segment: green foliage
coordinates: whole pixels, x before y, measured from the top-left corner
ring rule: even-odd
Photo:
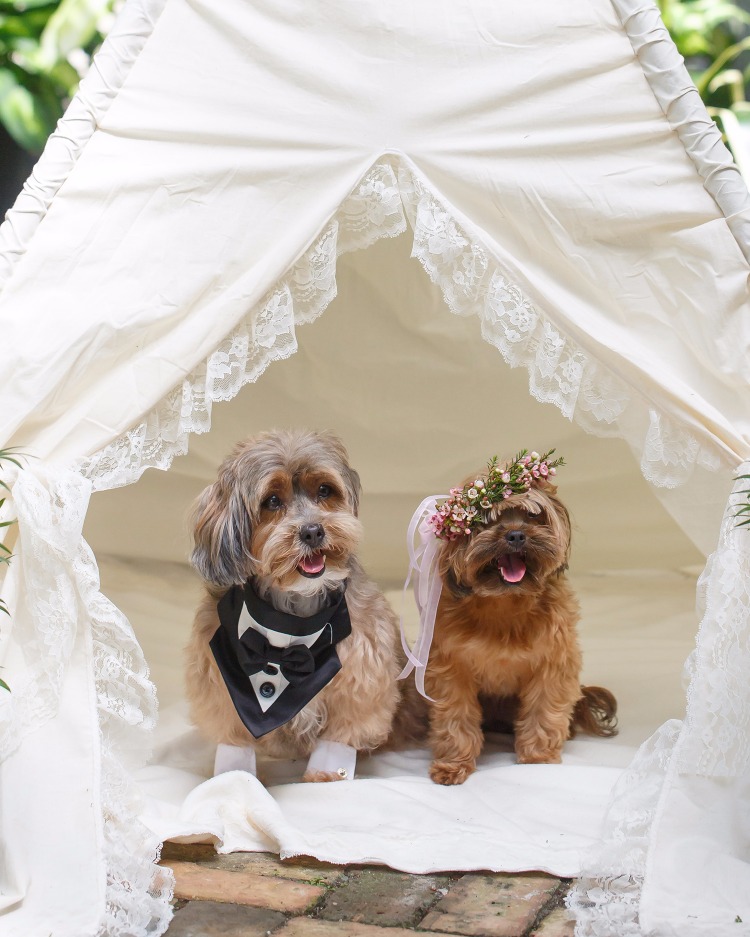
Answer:
[[[750,489],[746,489],[735,493],[740,496],[744,496],[744,500],[735,505],[737,512],[734,516],[738,521],[735,526],[741,527],[750,525]],[[750,481],[750,474],[738,475],[735,481],[743,480]]]
[[[710,113],[720,126],[740,168],[746,179],[750,179],[750,105],[747,98],[750,75],[750,13],[733,0],[658,0],[662,16]]]
[[[101,42],[104,17],[111,12],[114,0],[0,0],[0,120],[10,135],[20,146],[34,154],[39,153],[77,88],[91,55]]]
[[[0,449],[0,464],[4,461],[10,462],[20,468],[22,467],[20,460],[21,456],[17,449],[11,448]],[[13,555],[10,550],[4,543],[0,543],[0,564],[8,564]],[[11,520],[0,523],[0,529],[5,529],[13,525],[16,522]],[[7,607],[4,601],[0,598],[0,612],[9,614]],[[0,678],[0,688],[10,692],[10,687]],[[0,480],[0,489],[9,490],[7,485],[4,481]],[[5,503],[5,496],[0,497],[0,510]]]

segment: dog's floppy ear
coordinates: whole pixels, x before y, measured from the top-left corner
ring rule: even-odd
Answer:
[[[547,497],[550,504],[549,519],[550,526],[557,540],[562,546],[564,554],[564,559],[557,572],[563,572],[568,568],[571,545],[571,522],[569,512],[563,503],[557,498],[555,494],[548,491]]]
[[[342,474],[347,490],[348,497],[352,506],[352,513],[356,516],[358,516],[361,491],[361,484],[359,474],[345,462],[342,469]]]
[[[443,585],[454,598],[460,599],[470,595],[472,590],[462,582],[461,574],[464,569],[467,545],[465,537],[454,541],[448,541],[443,544],[439,559],[439,569]]]
[[[249,548],[252,531],[250,516],[241,495],[238,484],[231,471],[225,469],[216,482],[205,489],[196,503],[192,513],[193,531],[195,546],[191,555],[191,563],[206,581],[221,586],[242,585],[248,577],[252,558]]]
[[[318,434],[319,438],[334,452],[339,464],[339,470],[346,489],[347,497],[350,503],[353,515],[358,516],[361,491],[361,483],[359,475],[350,465],[347,450],[341,441],[335,434],[328,432]]]

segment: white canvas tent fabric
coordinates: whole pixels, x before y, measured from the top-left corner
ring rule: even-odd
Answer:
[[[540,1],[528,9],[484,0],[304,4],[298,0],[229,0],[221,6],[181,0],[131,0],[3,228],[0,321],[12,357],[3,386],[2,439],[38,457],[12,481],[20,543],[4,587],[13,625],[3,630],[2,660],[13,694],[2,697],[2,923],[9,934],[159,934],[168,922],[169,877],[151,864],[166,829],[155,830],[134,775],[146,760],[156,713],[154,687],[128,619],[101,594],[94,554],[81,535],[91,493],[134,483],[148,467],[168,468],[193,434],[211,428],[212,408],[297,349],[297,326],[313,321],[335,296],[337,256],[410,229],[416,256],[454,314],[477,317],[481,336],[510,364],[528,369],[530,393],[593,434],[626,439],[649,483],[671,490],[664,503],[696,543],[713,554],[700,583],[704,612],[691,665],[686,717],[668,722],[643,746],[618,782],[572,902],[579,935],[750,934],[750,832],[747,827],[750,702],[745,678],[750,660],[749,540],[733,526],[732,476],[750,459],[748,195],[651,5],[630,0]],[[293,827],[295,791],[269,804],[237,777],[207,783],[259,814],[290,852],[302,843]],[[607,797],[613,776],[596,785],[591,757],[562,768]],[[222,830],[226,846],[253,847],[249,822]],[[205,834],[204,785],[185,799]],[[477,864],[511,868],[514,860],[478,854]],[[452,454],[440,467],[462,476],[466,463]],[[549,787],[583,783],[567,772]],[[383,844],[369,857],[396,863]],[[308,830],[305,848],[325,850]],[[374,440],[367,459],[384,459]],[[499,835],[489,852],[508,847]]]

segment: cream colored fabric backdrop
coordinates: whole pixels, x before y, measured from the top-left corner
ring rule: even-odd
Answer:
[[[5,591],[14,614],[0,650],[14,694],[0,698],[4,850],[0,905],[13,937],[49,929],[58,937],[122,930],[142,936],[167,926],[169,882],[150,865],[156,846],[134,778],[148,747],[155,706],[145,662],[128,623],[99,593],[96,563],[80,535],[90,491],[96,489],[88,532],[100,553],[164,558],[182,556],[181,514],[229,444],[248,429],[280,422],[334,427],[345,437],[368,490],[366,562],[386,581],[403,565],[393,539],[420,496],[450,484],[495,451],[556,444],[572,465],[560,478],[576,519],[578,568],[647,567],[633,583],[696,560],[694,549],[670,529],[661,510],[628,468],[625,446],[588,440],[530,401],[525,380],[510,378],[478,336],[528,371],[531,394],[593,432],[628,440],[647,479],[676,489],[664,502],[705,552],[712,550],[724,510],[720,547],[704,585],[708,600],[694,659],[687,720],[668,723],[637,756],[607,813],[603,855],[592,861],[577,912],[587,933],[657,934],[743,933],[750,918],[747,832],[732,820],[748,799],[740,781],[749,760],[750,704],[747,694],[750,556],[725,507],[733,470],[750,455],[747,197],[650,4],[639,0],[542,0],[521,10],[507,0],[328,2],[293,0],[132,0],[1,234],[0,329],[14,351],[1,390],[0,437],[41,457],[12,486],[21,539]],[[414,230],[413,251],[460,320],[451,318],[384,257],[397,243],[368,251],[341,276],[352,300],[309,327],[333,295],[336,255],[406,229]],[[126,494],[101,494],[184,451],[189,434],[208,430],[214,416],[216,432],[196,443],[177,475],[148,477]],[[55,798],[44,824],[20,825],[36,809],[52,732],[70,741],[55,751]],[[231,406],[212,408],[304,341],[310,329],[308,357],[278,364]],[[54,865],[54,848],[76,836],[76,866]],[[379,301],[387,277],[412,294]],[[377,318],[382,352],[367,329]]]

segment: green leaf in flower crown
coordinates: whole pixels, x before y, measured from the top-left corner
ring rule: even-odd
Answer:
[[[0,687],[8,692],[11,692],[10,688],[0,677]]]

